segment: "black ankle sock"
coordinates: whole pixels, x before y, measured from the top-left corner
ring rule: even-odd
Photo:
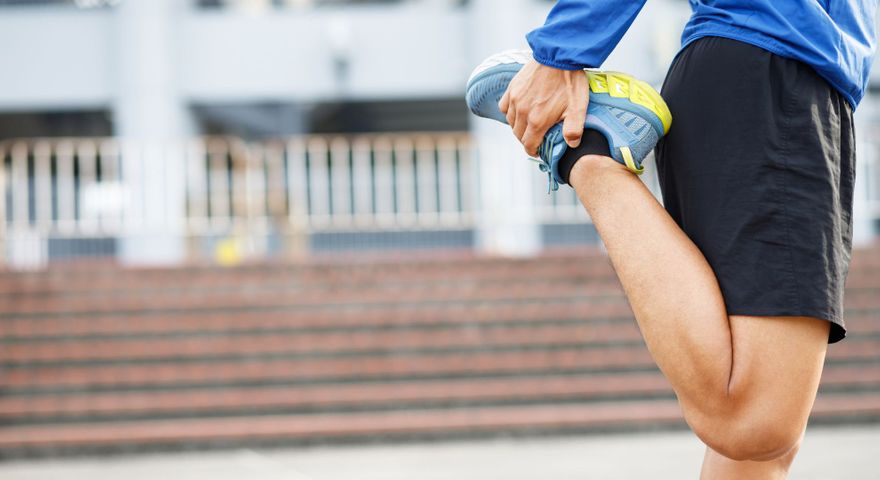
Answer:
[[[568,184],[571,170],[577,161],[582,157],[586,155],[602,155],[610,157],[610,150],[607,140],[604,135],[597,131],[592,129],[587,129],[584,132],[580,145],[575,148],[569,148],[560,160],[558,164],[558,172],[561,178]]]

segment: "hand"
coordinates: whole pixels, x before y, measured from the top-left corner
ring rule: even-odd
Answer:
[[[512,80],[506,92],[499,103],[500,110],[504,113],[515,135],[523,145],[528,155],[536,157],[538,148],[546,132],[554,125],[563,120],[563,133],[566,143],[573,148],[579,146],[581,142],[589,97],[587,76],[583,70],[568,71],[545,66],[531,59]]]

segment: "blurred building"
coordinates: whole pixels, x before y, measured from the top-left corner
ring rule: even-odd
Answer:
[[[319,132],[336,133],[468,130],[469,119],[462,101],[463,84],[473,65],[492,49],[522,47],[524,32],[541,23],[551,1],[376,0],[372,1],[268,0],[173,0],[109,2],[115,8],[82,8],[77,5],[99,5],[101,1],[7,1],[0,2],[0,34],[5,45],[0,54],[11,72],[0,81],[1,136],[83,135],[184,135],[210,133],[231,133],[249,138]],[[652,5],[613,62],[659,84],[665,67],[678,45],[677,30],[688,14],[685,1],[659,1]]]
[[[501,49],[525,47],[524,33],[540,24],[553,2],[533,0],[0,0],[0,133],[5,173],[4,213],[9,225],[6,257],[32,258],[31,263],[89,252],[148,262],[173,262],[202,251],[216,252],[225,240],[232,257],[286,250],[422,246],[469,247],[500,254],[529,254],[549,245],[596,241],[571,191],[545,196],[542,177],[525,162],[511,162],[525,156],[505,129],[470,117],[461,98],[470,69],[485,56]],[[629,71],[659,86],[690,10],[682,0],[651,0],[606,66]],[[874,206],[860,203],[860,238],[872,237]],[[259,241],[234,232],[261,230]],[[75,140],[21,140],[72,136]],[[873,96],[862,109],[869,120]],[[188,163],[187,155],[203,155],[204,160]],[[876,198],[866,185],[860,198]],[[191,138],[215,138],[193,146]],[[125,150],[123,140],[139,143]]]

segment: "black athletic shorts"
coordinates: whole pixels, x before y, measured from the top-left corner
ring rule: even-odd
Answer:
[[[690,44],[675,57],[661,91],[673,115],[672,129],[656,148],[656,159],[665,208],[706,257],[717,277],[730,315],[817,317],[831,322],[829,344],[845,337],[843,310],[844,285],[851,257],[852,211],[855,161],[855,145],[852,109],[845,99],[809,66],[739,41],[707,36]]]

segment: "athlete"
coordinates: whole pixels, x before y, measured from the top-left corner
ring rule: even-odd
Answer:
[[[646,0],[558,0],[543,26],[527,34],[531,52],[506,52],[489,58],[469,80],[467,99],[473,113],[508,123],[528,154],[540,157],[552,187],[566,183],[574,188],[596,226],[630,302],[650,353],[673,387],[688,425],[707,446],[701,474],[702,479],[784,479],[801,443],[817,391],[828,344],[844,339],[843,287],[850,263],[855,155],[853,112],[864,94],[875,45],[876,0],[689,0],[693,13],[682,34],[682,47],[670,67],[659,96],[651,87],[624,74],[587,70],[601,65],[637,16]],[[634,174],[655,145],[663,207]]]

